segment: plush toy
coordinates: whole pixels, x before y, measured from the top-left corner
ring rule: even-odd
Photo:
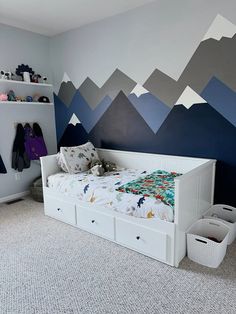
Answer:
[[[25,97],[21,96],[16,96],[16,101],[19,102],[25,102],[26,101]]]
[[[16,101],[16,99],[15,94],[13,90],[10,90],[8,94],[8,101]]]
[[[90,172],[95,176],[104,176],[102,175],[106,172],[105,171],[102,165],[97,165],[93,166],[90,170]]]
[[[31,82],[38,83],[39,83],[39,78],[40,80],[41,76],[40,74],[33,74],[31,78]]]
[[[7,80],[11,80],[14,75],[11,71],[7,71],[1,70],[0,74],[1,72],[1,79]]]
[[[0,101],[7,101],[8,99],[8,95],[3,93],[0,93]]]
[[[115,163],[108,161],[102,160],[102,164],[105,170],[105,172],[117,171],[116,170],[117,168]]]
[[[96,176],[103,176],[104,173],[107,172],[115,171],[117,169],[116,165],[112,162],[103,160],[102,161],[98,160],[94,160],[96,161],[91,162],[90,167],[90,173],[91,173]]]

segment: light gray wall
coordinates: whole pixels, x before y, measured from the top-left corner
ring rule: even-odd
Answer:
[[[78,88],[88,75],[99,87],[107,80],[110,75],[117,67],[138,83],[144,83],[156,67],[173,78],[178,79],[216,15],[220,14],[232,22],[236,24],[236,7],[235,0],[180,0],[176,1],[170,0],[160,0],[120,15],[100,21],[60,35],[53,37],[50,42],[51,61],[53,70],[53,79],[56,93],[58,90],[65,71]]]
[[[0,153],[7,169],[8,174],[0,174],[0,199],[18,193],[28,190],[28,187],[32,180],[40,174],[40,166],[33,163],[30,169],[24,170],[21,174],[17,182],[15,176],[15,171],[11,169],[11,156],[12,146],[15,134],[14,122],[38,122],[42,128],[49,152],[52,153],[56,151],[55,121],[54,114],[54,108],[47,106],[34,106],[26,105],[0,104]],[[36,34],[0,24],[0,40],[1,44],[0,63],[0,69],[10,70],[14,73],[17,66],[22,63],[30,65],[36,72],[49,77],[49,81],[51,81],[51,75],[49,59],[49,38]],[[0,92],[6,92],[1,90]]]

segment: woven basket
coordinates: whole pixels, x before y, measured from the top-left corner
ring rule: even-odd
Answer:
[[[37,178],[33,183],[30,188],[31,194],[34,200],[38,202],[43,202],[43,190],[41,182],[41,178]]]

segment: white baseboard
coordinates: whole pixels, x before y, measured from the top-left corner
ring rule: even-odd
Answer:
[[[30,191],[25,191],[23,192],[19,192],[21,193],[14,194],[1,198],[0,199],[0,203],[4,203],[17,199],[21,198],[25,196],[29,195]]]

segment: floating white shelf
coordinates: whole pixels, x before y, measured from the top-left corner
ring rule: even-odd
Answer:
[[[15,84],[25,85],[32,86],[46,87],[50,88],[48,87],[52,88],[52,84],[38,83],[34,83],[30,82],[30,83],[22,81],[10,80],[8,80],[0,79],[0,83]]]
[[[54,103],[50,103],[34,102],[25,102],[9,101],[0,101],[0,104],[6,104],[10,105],[9,104],[17,105],[21,106],[19,105],[25,105],[25,104],[34,106],[41,105],[54,105]]]

